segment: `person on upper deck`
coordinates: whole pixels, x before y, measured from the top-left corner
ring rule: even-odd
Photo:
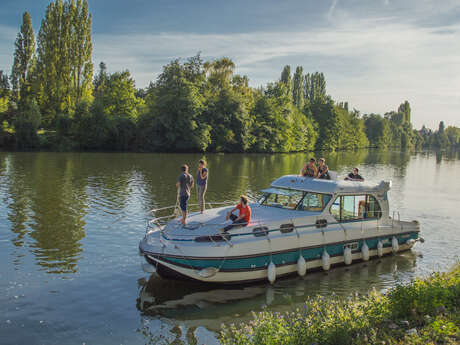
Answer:
[[[359,176],[359,172],[358,168],[355,167],[353,170],[353,172],[349,173],[345,180],[352,181],[358,181],[363,182],[364,180],[364,179],[360,174]]]
[[[194,183],[194,179],[188,172],[189,167],[185,164],[180,167],[182,172],[179,176],[176,184],[176,188],[178,188],[179,200],[180,208],[182,212],[182,218],[180,221],[184,226],[186,225],[187,209],[187,203],[190,196],[190,192],[193,187]]]
[[[226,220],[230,219],[233,223],[223,228],[223,231],[226,232],[231,229],[242,226],[246,226],[249,224],[251,217],[251,209],[248,203],[248,198],[244,195],[240,195],[240,201],[232,210],[228,212],[226,216]],[[237,216],[232,213],[239,209],[239,215]]]
[[[320,179],[325,179],[330,180],[331,178],[329,174],[329,170],[327,165],[325,163],[325,158],[320,158],[318,162],[319,163],[318,170],[316,177]]]
[[[311,158],[309,162],[303,167],[300,173],[301,176],[308,177],[316,177],[317,175],[318,170],[315,163],[316,163],[316,159],[315,158]]]

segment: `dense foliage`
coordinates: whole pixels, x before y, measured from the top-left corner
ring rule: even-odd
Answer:
[[[316,296],[307,300],[304,308],[285,313],[262,312],[254,315],[254,319],[247,323],[223,328],[220,341],[225,345],[241,345],[309,344],[329,344],[333,345],[348,344],[457,344],[460,339],[460,264],[449,273],[436,273],[426,279],[418,279],[407,285],[399,285],[384,295],[374,292],[364,296],[350,296],[349,298]]]
[[[297,66],[292,74],[290,66],[285,66],[278,80],[256,89],[249,86],[248,77],[235,74],[235,63],[226,57],[204,62],[199,54],[184,61],[177,59],[164,66],[161,75],[145,89],[135,89],[135,83],[128,70],[110,73],[102,61],[98,73],[93,77],[91,29],[92,18],[86,0],[56,0],[48,5],[36,39],[34,35],[31,16],[26,11],[15,43],[14,60],[10,77],[0,71],[0,146],[14,145],[20,149],[177,151],[188,152],[204,151],[219,152],[284,152],[318,150],[341,150],[368,147],[414,147],[424,145],[443,147],[460,145],[460,129],[455,127],[444,128],[444,123],[435,133],[425,128],[417,132],[411,126],[411,109],[407,100],[396,110],[382,115],[372,114],[361,116],[358,110],[349,111],[347,102],[336,102],[326,93],[326,80],[323,72],[305,73],[303,66]]]

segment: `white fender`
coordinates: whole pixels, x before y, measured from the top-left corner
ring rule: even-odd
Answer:
[[[398,252],[399,248],[399,245],[397,237],[394,236],[392,239],[392,249],[393,253],[394,253]]]
[[[202,277],[205,278],[209,278],[214,276],[218,271],[218,269],[214,267],[206,267],[208,268],[204,268],[199,271],[198,272],[197,274]]]
[[[300,276],[304,276],[306,273],[307,267],[306,262],[302,255],[300,255],[298,260],[297,263],[297,271]]]
[[[344,252],[344,262],[346,265],[350,265],[352,262],[352,251],[350,247],[345,247]]]
[[[379,257],[382,257],[383,255],[383,244],[381,240],[379,240],[377,246],[377,253]]]
[[[362,258],[364,261],[368,261],[369,259],[369,249],[367,244],[365,240],[364,242],[361,250],[362,254]]]
[[[330,257],[326,250],[323,251],[322,260],[322,266],[325,271],[328,271],[330,268]]]
[[[416,241],[413,239],[411,239],[406,242],[411,248],[415,245]]]
[[[267,277],[268,279],[271,284],[273,284],[275,282],[276,278],[276,267],[274,263],[272,262],[270,262],[269,266],[268,264]]]

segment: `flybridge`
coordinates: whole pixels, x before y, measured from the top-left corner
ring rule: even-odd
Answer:
[[[391,187],[391,181],[382,181],[379,183],[351,181],[333,180],[325,180],[295,175],[286,175],[275,180],[271,185],[272,187],[277,188],[292,189],[297,190],[331,194],[338,193],[375,193],[388,191]]]

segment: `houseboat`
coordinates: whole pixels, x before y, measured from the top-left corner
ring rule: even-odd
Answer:
[[[312,270],[321,269],[327,271],[334,265],[345,265],[411,249],[419,239],[420,226],[418,221],[401,221],[398,212],[390,213],[388,198],[391,181],[383,181],[379,183],[320,179],[291,175],[277,178],[268,189],[263,190],[258,201],[250,204],[252,211],[250,223],[244,227],[234,228],[225,233],[221,230],[230,223],[226,219],[226,215],[235,205],[222,205],[207,210],[203,213],[198,212],[189,214],[186,227],[182,225],[177,214],[167,217],[156,217],[148,223],[145,236],[139,243],[140,254],[145,258],[144,270],[156,273],[165,278],[188,279],[209,283],[232,284],[267,280],[273,284],[277,278],[292,274],[303,276]]]

